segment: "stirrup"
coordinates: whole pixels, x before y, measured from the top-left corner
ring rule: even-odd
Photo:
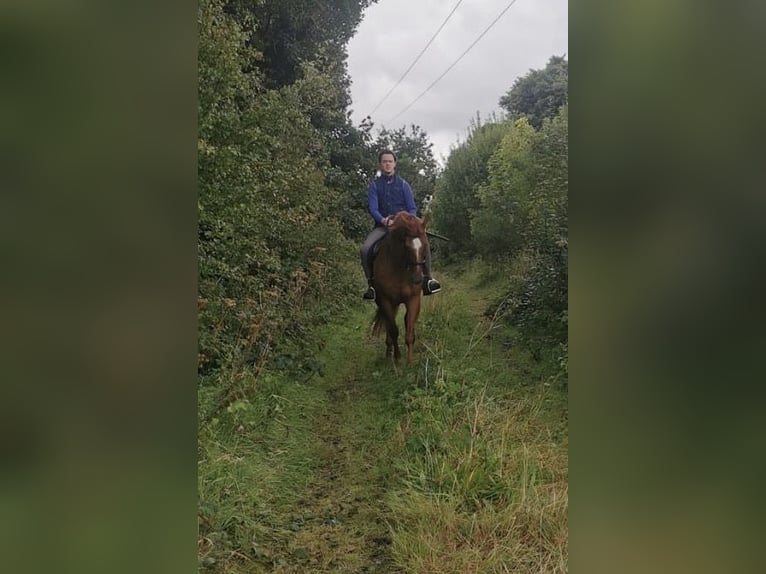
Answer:
[[[435,294],[441,291],[441,287],[438,281],[432,278],[427,280],[424,284],[423,290],[425,295],[430,295]]]
[[[369,284],[368,289],[365,293],[364,292],[363,299],[370,300],[374,300],[376,297],[376,292],[373,286]]]

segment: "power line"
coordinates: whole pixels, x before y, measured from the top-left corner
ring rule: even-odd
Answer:
[[[397,114],[389,120],[387,123],[393,122],[395,120],[409,109],[421,98],[453,68],[482,38],[517,1],[518,0],[512,0],[498,15],[490,24],[468,47],[450,66],[419,95],[409,104]]]
[[[400,84],[419,60],[435,39],[463,1],[464,0],[459,0],[452,10],[447,16],[425,46],[395,84],[377,104],[369,115],[370,116],[374,113]]]

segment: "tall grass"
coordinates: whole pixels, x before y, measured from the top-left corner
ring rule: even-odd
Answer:
[[[199,521],[198,555],[200,564],[214,572],[265,572],[272,557],[286,547],[292,532],[285,532],[285,526],[314,470],[313,444],[305,439],[311,432],[311,422],[305,414],[322,408],[324,397],[315,387],[268,374],[257,376],[240,372],[243,387],[250,386],[249,392],[231,400],[228,405],[200,424],[198,442],[198,465]],[[204,411],[208,397],[200,395],[200,412]]]
[[[514,343],[515,333],[496,314],[483,315],[502,288],[502,276],[494,279],[470,268],[461,277],[444,275],[445,288],[439,296],[426,298],[418,327],[416,362],[396,367],[383,358],[384,341],[368,337],[373,307],[360,305],[339,324],[327,325],[316,377],[296,380],[270,371],[238,370],[219,374],[224,379],[200,386],[199,493],[199,562],[206,572],[326,572],[489,573],[566,572],[568,559],[567,395],[558,366],[535,359]],[[224,402],[216,388],[228,389]]]
[[[565,572],[567,568],[567,519],[568,495],[566,394],[550,375],[555,369],[537,363],[521,351],[503,352],[496,342],[508,336],[502,325],[494,325],[491,318],[478,321],[464,292],[444,290],[442,299],[433,301],[428,316],[431,343],[427,345],[416,387],[406,394],[407,411],[399,433],[404,452],[398,466],[402,487],[389,494],[388,502],[394,518],[392,547],[395,559],[408,572],[422,573],[517,572]]]

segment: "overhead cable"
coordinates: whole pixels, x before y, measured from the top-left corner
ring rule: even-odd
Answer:
[[[464,0],[459,0],[452,10],[447,16],[425,46],[398,80],[395,84],[376,105],[369,115],[370,116],[384,103],[391,94],[400,84],[412,69],[433,42],[457,9]]]
[[[458,58],[417,97],[398,113],[390,119],[387,123],[392,122],[408,110],[447,74],[482,38],[516,2],[518,0],[512,0],[498,15],[489,25],[468,47]]]

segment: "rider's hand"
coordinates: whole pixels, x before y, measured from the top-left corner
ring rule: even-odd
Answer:
[[[384,226],[388,227],[392,225],[393,221],[393,219],[391,216],[387,216],[387,217],[383,219],[383,222]]]

